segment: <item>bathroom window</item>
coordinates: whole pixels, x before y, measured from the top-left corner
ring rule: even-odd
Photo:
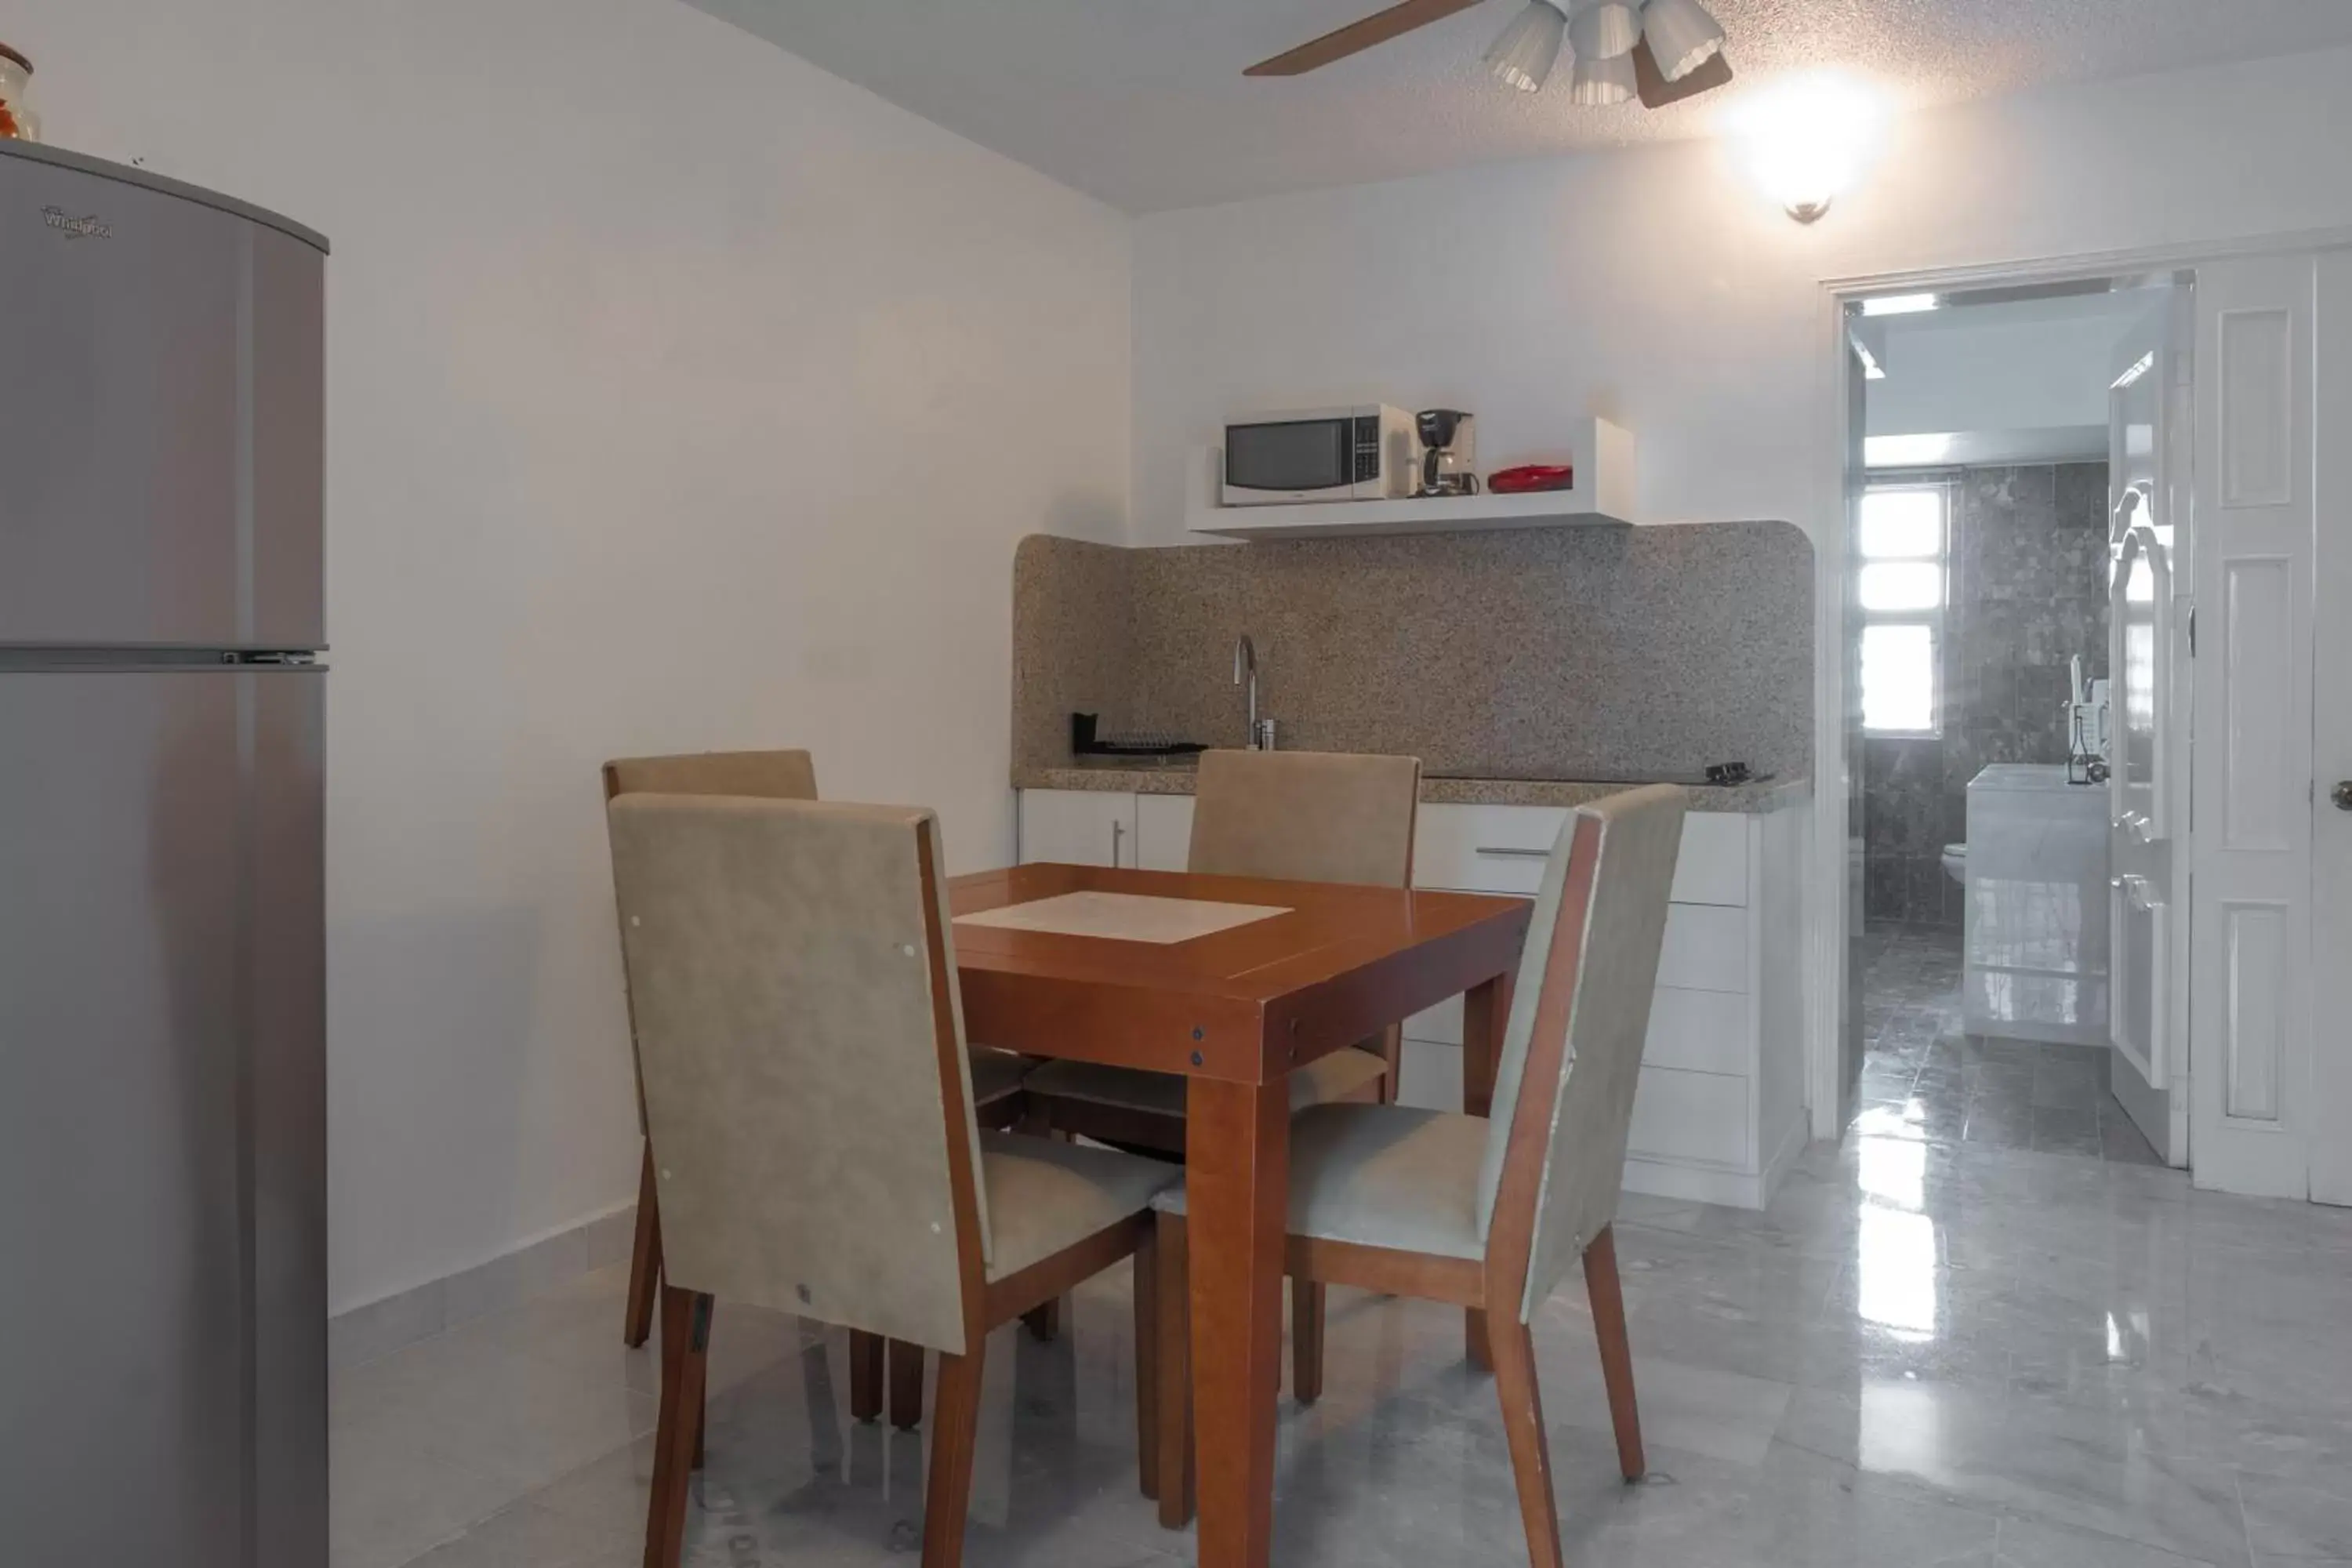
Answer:
[[[1861,612],[1861,686],[1864,730],[1870,733],[1929,736],[1940,732],[1939,651],[1948,589],[1950,492],[1943,484],[1872,486],[1861,500],[1858,541],[1858,596]]]

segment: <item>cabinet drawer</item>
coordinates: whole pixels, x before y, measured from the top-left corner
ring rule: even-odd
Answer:
[[[1661,985],[1654,993],[1644,1045],[1643,1066],[1744,1077],[1752,1075],[1755,1046],[1751,1034],[1750,999],[1741,994]]]
[[[1748,911],[1743,909],[1703,904],[1673,904],[1669,909],[1657,975],[1659,986],[1742,994],[1748,990]]]
[[[1691,813],[1685,816],[1671,898],[1677,902],[1745,907],[1750,900],[1748,883],[1748,837],[1752,818],[1742,815]]]
[[[1645,1065],[1641,1071],[1629,1135],[1629,1154],[1742,1169],[1750,1165],[1747,1079]],[[1406,1042],[1399,1102],[1411,1106],[1452,1111],[1461,1110],[1459,1047],[1428,1042]]]
[[[1654,1158],[1694,1162],[1747,1169],[1753,1163],[1748,1142],[1748,1079],[1645,1065],[1641,1071],[1629,1134],[1628,1153]]]
[[[1569,814],[1566,808],[1436,805],[1421,807],[1416,829],[1414,876],[1416,886],[1531,896],[1540,886],[1545,861]],[[1744,907],[1748,901],[1748,837],[1750,818],[1738,814],[1691,814],[1685,816],[1672,896],[1676,902]]]
[[[1568,815],[1566,809],[1551,807],[1425,805],[1419,809],[1416,826],[1413,879],[1416,886],[1532,896],[1540,887],[1545,861]]]
[[[1749,999],[1740,991],[1697,989],[1661,984],[1654,995],[1644,1047],[1643,1064],[1739,1076],[1751,1074],[1754,1045],[1750,1036]],[[1407,1018],[1402,1028],[1405,1039],[1459,1047],[1463,1038],[1463,1002],[1459,996]]]

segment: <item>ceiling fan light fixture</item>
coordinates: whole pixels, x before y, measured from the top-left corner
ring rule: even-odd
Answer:
[[[1602,107],[1622,104],[1634,97],[1637,89],[1636,71],[1631,53],[1607,58],[1597,58],[1580,55],[1575,63],[1570,84],[1570,100],[1579,105]]]
[[[1720,23],[1696,0],[1648,0],[1643,16],[1643,30],[1662,74],[1667,81],[1679,80],[1722,49],[1726,36]]]
[[[1548,0],[1534,0],[1507,26],[1485,57],[1495,77],[1526,93],[1539,90],[1556,64],[1568,24],[1566,15]]]
[[[1628,54],[1642,37],[1643,25],[1640,10],[1629,0],[1590,0],[1571,18],[1569,25],[1570,41],[1580,66],[1589,61],[1613,60]]]

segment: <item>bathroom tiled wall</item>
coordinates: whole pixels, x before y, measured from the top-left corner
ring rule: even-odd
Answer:
[[[1958,924],[1962,914],[1961,890],[1940,868],[1941,847],[1966,837],[1966,784],[1982,767],[1994,763],[2062,763],[2067,758],[2064,719],[2069,658],[2079,654],[2092,678],[2106,674],[2106,464],[2095,462],[1967,469],[1959,475],[1942,659],[1945,698],[1942,733],[1931,739],[1870,737],[1864,746],[1865,910],[1873,918]]]

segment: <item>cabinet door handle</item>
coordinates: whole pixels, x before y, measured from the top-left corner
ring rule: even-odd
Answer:
[[[1126,829],[1123,823],[1114,819],[1112,826],[1111,867],[1117,869],[1120,865],[1120,852]]]
[[[1548,860],[1551,850],[1541,848],[1479,846],[1475,847],[1475,853],[1484,856],[1514,858],[1528,858]]]

